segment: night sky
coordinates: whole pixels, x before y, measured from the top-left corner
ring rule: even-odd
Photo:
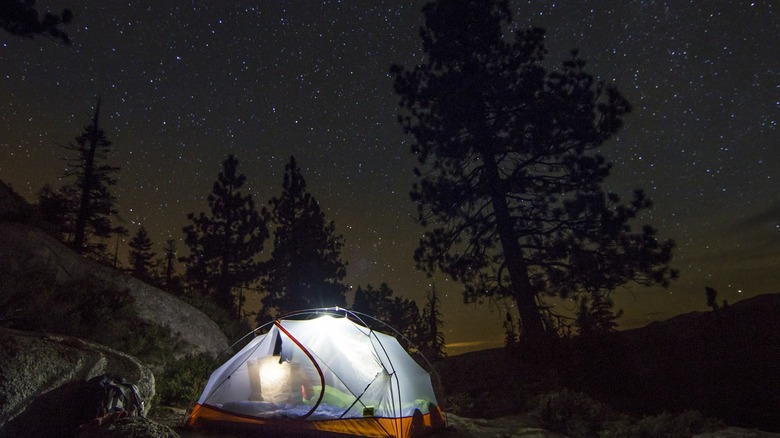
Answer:
[[[424,59],[418,34],[424,1],[202,0],[139,2],[67,0],[38,0],[38,9],[58,12],[67,7],[74,12],[74,21],[64,28],[74,43],[69,47],[40,36],[30,41],[0,31],[0,178],[32,202],[45,182],[57,187],[64,168],[62,144],[71,143],[89,121],[97,96],[102,96],[102,125],[114,147],[108,163],[122,167],[114,193],[130,239],[141,223],[148,229],[159,254],[167,237],[177,239],[180,252],[186,251],[181,230],[188,212],[207,211],[206,198],[227,154],[235,154],[258,206],[280,194],[285,162],[294,154],[312,193],[347,242],[341,257],[349,263],[347,282],[354,287],[387,282],[397,295],[415,299],[420,304],[433,283],[442,296],[449,354],[501,344],[503,314],[488,306],[463,305],[459,285],[440,276],[430,279],[415,271],[412,254],[423,229],[412,221],[414,206],[408,197],[416,161],[397,121],[398,103],[388,71],[393,62],[409,67]],[[615,292],[616,307],[624,309],[620,327],[631,328],[693,310],[706,310],[705,285],[732,303],[757,294],[780,292],[780,153],[780,42],[780,5],[774,0],[652,1],[538,0],[512,3],[515,27],[546,27],[550,62],[556,64],[577,46],[593,74],[617,86],[634,106],[621,133],[602,150],[615,167],[606,185],[628,199],[633,188],[643,187],[656,205],[642,218],[678,243],[673,264],[682,276],[669,290],[634,287]]]

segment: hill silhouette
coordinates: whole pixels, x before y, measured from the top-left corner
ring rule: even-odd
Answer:
[[[539,394],[564,388],[584,393],[609,405],[617,411],[638,416],[694,410],[734,426],[779,432],[780,418],[777,414],[780,403],[780,315],[780,294],[768,294],[746,299],[714,311],[687,313],[662,322],[655,322],[641,328],[624,331],[597,340],[569,339],[553,346],[540,357],[526,357],[512,354],[503,349],[484,350],[447,358],[437,366],[448,401],[447,409],[464,416],[491,418],[519,413],[532,408]]]

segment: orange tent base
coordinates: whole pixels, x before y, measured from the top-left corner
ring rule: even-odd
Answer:
[[[195,429],[202,428],[214,430],[245,432],[249,430],[262,431],[274,436],[335,436],[390,437],[405,438],[418,436],[433,429],[443,429],[445,425],[440,410],[436,406],[434,414],[421,414],[409,417],[393,418],[379,418],[375,417],[322,420],[307,420],[276,418],[263,418],[241,415],[225,411],[209,405],[196,405],[187,421],[187,426]]]

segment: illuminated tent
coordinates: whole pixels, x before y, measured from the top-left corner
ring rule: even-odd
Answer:
[[[255,427],[281,434],[308,432],[384,437],[409,437],[425,430],[445,426],[437,403],[429,373],[414,361],[394,337],[368,328],[355,313],[336,308],[299,312],[267,324],[268,332],[255,337],[244,348],[213,372],[188,420],[190,427],[228,426]]]

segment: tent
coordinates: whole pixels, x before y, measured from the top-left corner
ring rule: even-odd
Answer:
[[[414,361],[394,337],[372,329],[365,322],[367,316],[336,308],[304,311],[285,316],[256,330],[268,331],[253,338],[246,346],[212,373],[202,394],[187,420],[190,427],[235,426],[272,430],[279,434],[310,432],[377,437],[412,437],[420,432],[445,426],[434,392],[430,374]]]

